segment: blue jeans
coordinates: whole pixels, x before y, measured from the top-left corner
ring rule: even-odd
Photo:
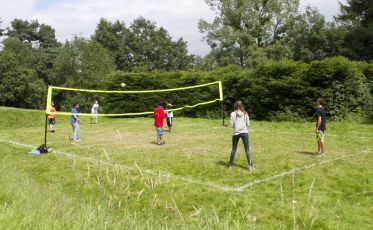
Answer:
[[[74,122],[76,123],[71,123],[73,131],[73,140],[75,141],[79,140],[79,130],[80,130],[78,122]]]
[[[248,133],[240,133],[240,134],[232,136],[232,150],[231,152],[229,165],[232,166],[233,164],[233,163],[237,149],[238,142],[240,138],[242,139],[244,146],[248,164],[251,166],[253,165],[251,159],[251,152],[249,146],[249,144]]]

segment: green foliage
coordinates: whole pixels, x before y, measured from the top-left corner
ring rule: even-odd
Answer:
[[[290,111],[292,110],[288,107],[286,107],[282,110],[275,111],[269,114],[269,119],[272,121],[278,121],[295,122],[303,122],[307,120],[302,116],[296,112]]]
[[[342,23],[342,25],[348,32],[344,39],[346,50],[347,48],[346,56],[356,60],[362,60],[371,61],[373,57],[373,5],[371,0],[348,0],[346,4],[340,4],[341,9],[341,13],[338,18],[338,21]]]
[[[192,63],[193,57],[188,55],[186,42],[181,38],[176,41],[172,41],[172,38],[169,34],[163,27],[157,28],[156,24],[147,20],[143,17],[139,17],[133,21],[129,27],[127,28],[123,22],[116,21],[113,24],[105,19],[101,19],[92,38],[106,48],[114,58],[118,69],[123,70],[129,70],[138,68],[147,70],[164,69],[168,70],[179,69],[185,69]]]
[[[23,108],[42,108],[42,103],[45,99],[46,86],[42,80],[38,79],[36,74],[34,70],[25,67],[21,65],[18,61],[18,57],[13,53],[9,51],[0,52],[0,104],[3,106],[11,106]]]
[[[31,44],[35,47],[41,48],[58,47],[61,45],[55,38],[55,30],[51,26],[43,24],[39,24],[38,20],[33,20],[30,22],[26,20],[14,19],[11,23],[11,28],[7,28],[7,36],[11,38],[16,38],[22,41],[27,42]]]
[[[223,88],[225,117],[229,114],[236,100],[242,100],[252,117],[256,119],[275,120],[296,120],[311,119],[314,115],[317,98],[324,97],[327,102],[328,117],[339,120],[351,116],[351,113],[364,113],[369,117],[372,112],[371,106],[373,102],[371,93],[372,87],[372,81],[369,74],[372,70],[372,65],[364,62],[352,62],[342,57],[338,57],[319,61],[314,61],[309,64],[287,60],[269,62],[259,65],[254,69],[242,69],[237,66],[233,65],[211,71],[177,71],[133,72],[129,73],[123,72],[117,72],[109,76],[105,86],[112,90],[122,90],[119,83],[124,81],[127,85],[125,90],[164,89],[194,85],[219,80],[223,81]],[[109,105],[110,110],[130,110],[127,112],[143,112],[144,107],[150,108],[160,100],[164,100],[169,95],[159,94],[158,96],[152,95],[148,98],[144,97],[139,101],[133,98],[123,98],[111,99],[105,102]],[[205,117],[221,117],[220,105],[197,107],[190,111],[185,111],[182,115]],[[177,100],[192,101],[196,98],[194,94],[181,94]],[[204,92],[195,92],[202,97]],[[152,105],[147,103],[152,100]]]
[[[206,3],[216,14],[214,21],[210,23],[204,20],[200,20],[198,25],[200,32],[206,34],[205,39],[210,46],[212,50],[211,54],[215,56],[219,66],[225,66],[231,64],[238,64],[242,67],[247,66],[252,66],[265,60],[265,52],[261,49],[275,43],[279,47],[279,42],[285,34],[290,21],[296,15],[299,3],[299,0],[273,1],[239,0],[206,0]],[[284,58],[283,48],[277,47],[277,54]],[[274,47],[272,46],[272,53]]]
[[[362,65],[356,62],[348,61],[346,58],[338,57],[336,58],[326,59],[322,61],[316,61],[311,63],[309,72],[305,77],[307,81],[309,81],[311,87],[316,90],[315,97],[323,97],[327,99],[328,110],[331,116],[337,119],[345,118],[349,113],[353,113],[362,110],[368,112],[369,105],[372,103],[371,87],[371,83],[364,74],[367,65]]]
[[[218,1],[205,1],[218,15],[211,24],[201,19],[199,25],[200,32],[206,33],[205,39],[212,49],[212,53],[215,57],[220,66],[236,63],[242,67],[247,66],[253,66],[266,60],[266,52],[262,49],[270,45],[269,57],[276,53],[276,58],[286,56],[281,40],[291,19],[295,16],[299,3],[297,0],[281,1],[257,1],[247,0],[243,1],[227,0],[222,0]],[[231,60],[227,64],[226,60]]]
[[[303,15],[299,15],[292,28],[289,39],[292,45],[293,55],[295,60],[303,60],[309,62],[315,60],[320,60],[326,57],[325,47],[327,47],[329,39],[326,35],[327,30],[324,16],[320,14],[317,8],[313,8],[309,7],[306,7],[306,11]]]

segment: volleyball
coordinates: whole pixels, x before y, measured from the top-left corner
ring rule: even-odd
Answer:
[[[124,87],[127,85],[125,83],[121,83],[121,86]]]

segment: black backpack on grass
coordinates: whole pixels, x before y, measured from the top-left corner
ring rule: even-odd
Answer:
[[[40,153],[43,154],[49,153],[48,152],[48,147],[44,144],[41,145],[36,149],[39,150]]]

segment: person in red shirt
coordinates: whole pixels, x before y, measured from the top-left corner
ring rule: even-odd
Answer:
[[[161,102],[153,111],[154,125],[156,128],[157,135],[157,139],[156,143],[159,145],[165,144],[165,142],[163,138],[163,120],[166,118],[164,108],[163,109]]]

